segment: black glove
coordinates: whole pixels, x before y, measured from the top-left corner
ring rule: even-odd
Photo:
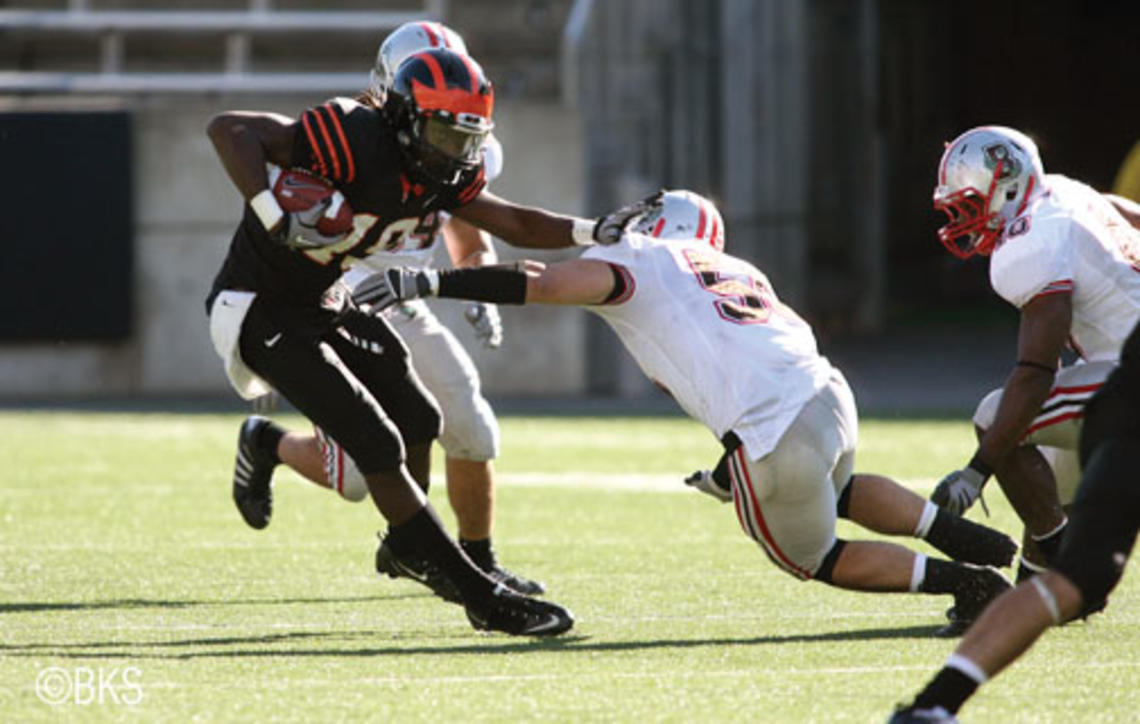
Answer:
[[[647,212],[660,203],[664,192],[659,191],[638,201],[625,205],[597,219],[593,231],[593,238],[599,245],[612,245],[618,243],[629,224],[637,217]]]
[[[357,285],[352,294],[353,302],[359,306],[368,305],[372,313],[378,312],[402,301],[435,295],[438,282],[438,274],[430,270],[413,269],[404,267],[394,267],[368,276]]]

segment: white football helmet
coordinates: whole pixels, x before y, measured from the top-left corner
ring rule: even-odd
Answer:
[[[467,56],[466,46],[463,40],[457,33],[441,23],[430,21],[407,22],[390,33],[379,47],[373,68],[370,73],[369,91],[382,99],[389,87],[401,62],[416,52],[438,48],[446,48]]]
[[[682,240],[698,239],[707,243],[718,251],[723,251],[725,244],[724,223],[717,207],[708,199],[688,190],[670,190],[664,192],[652,208],[632,223],[631,231],[658,238]]]
[[[938,230],[939,239],[953,255],[964,259],[976,254],[988,255],[992,252],[1006,224],[1021,214],[1032,200],[1044,191],[1044,169],[1035,143],[1027,136],[1013,129],[999,126],[982,126],[965,132],[946,146],[938,171],[938,181],[933,194],[934,207],[949,215],[949,222]]]

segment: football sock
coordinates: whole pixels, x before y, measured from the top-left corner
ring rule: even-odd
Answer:
[[[272,420],[267,420],[256,427],[253,435],[254,439],[253,441],[256,446],[271,456],[275,465],[281,462],[277,452],[279,444],[286,432],[286,430]]]
[[[458,587],[465,604],[480,603],[491,597],[495,584],[470,562],[457,544],[447,534],[441,522],[430,504],[425,504],[421,510],[403,523],[390,527],[387,541],[397,556],[411,558],[420,557],[437,566]]]
[[[1017,543],[1005,534],[961,517],[953,515],[939,508],[928,501],[915,535],[922,538],[952,559],[976,564],[1003,567],[1010,565],[1017,550]]]
[[[985,673],[969,660],[955,654],[950,657],[946,664],[934,678],[915,699],[914,704],[916,708],[928,709],[936,707],[942,707],[952,714],[956,714],[963,704],[985,680]],[[976,678],[980,675],[981,679]]]
[[[967,577],[967,568],[961,564],[934,558],[926,558],[924,575],[917,585],[917,590],[924,593],[938,594],[955,593]],[[912,588],[915,582],[912,577]]]
[[[493,568],[495,564],[495,560],[490,537],[480,540],[468,540],[461,538],[459,540],[460,547],[475,564],[484,571],[488,571]]]

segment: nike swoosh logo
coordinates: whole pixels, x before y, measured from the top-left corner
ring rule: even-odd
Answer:
[[[559,617],[552,614],[548,620],[538,625],[530,627],[526,630],[526,633],[533,634],[538,634],[553,630],[561,627],[562,623]]]
[[[419,582],[426,584],[429,578],[426,572],[421,572],[407,566],[398,560],[393,560],[394,567],[398,569],[403,575]]]
[[[265,339],[264,343],[267,348],[271,348],[283,337],[283,333],[279,332],[279,333]]]

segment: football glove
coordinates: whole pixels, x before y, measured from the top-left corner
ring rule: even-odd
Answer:
[[[712,471],[706,470],[700,470],[694,472],[683,480],[685,484],[711,496],[723,503],[733,501],[733,496],[730,485],[728,488],[721,487],[716,480]]]
[[[465,320],[473,327],[476,338],[481,341],[487,349],[496,349],[501,346],[503,338],[503,330],[502,321],[496,305],[482,302],[471,302],[464,311]]]
[[[982,488],[988,477],[968,466],[960,470],[955,471],[945,476],[936,486],[931,496],[931,501],[948,512],[961,516],[980,497]]]
[[[353,302],[359,306],[368,305],[374,314],[400,302],[435,295],[438,284],[438,274],[430,270],[414,269],[403,267],[394,267],[368,276],[357,285],[352,294]]]
[[[347,237],[347,233],[325,234],[318,230],[318,225],[323,216],[330,211],[335,197],[329,197],[305,210],[286,213],[275,231],[271,232],[271,236],[278,242],[295,249],[311,249],[325,247],[338,243]]]
[[[659,191],[640,200],[621,207],[599,218],[595,223],[592,236],[599,245],[612,245],[618,243],[629,224],[637,217],[647,212],[661,202],[664,191]]]

